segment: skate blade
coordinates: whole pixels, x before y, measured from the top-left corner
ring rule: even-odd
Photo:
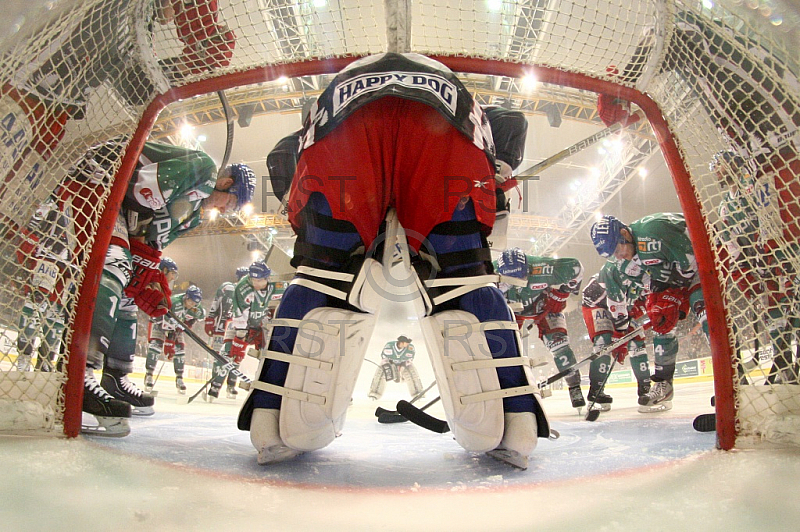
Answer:
[[[582,416],[583,409],[584,407],[582,406],[580,407],[573,407],[576,409],[579,416]]]
[[[494,449],[496,450],[488,451],[486,454],[494,459],[512,466],[521,470],[526,470],[528,466],[528,456],[522,456],[519,452],[503,449]]]
[[[81,430],[82,434],[101,437],[124,437],[130,434],[131,430],[129,425],[128,418],[116,417],[96,417],[97,425],[82,425]]]
[[[592,410],[598,410],[602,412],[606,412],[611,410],[611,405],[609,404],[602,404],[596,403],[592,408]]]
[[[654,413],[666,411],[671,410],[673,405],[671,401],[664,401],[664,402],[654,405],[649,406],[645,405],[641,405],[637,408],[639,413]]]
[[[150,406],[146,407],[142,407],[132,406],[132,415],[141,416],[152,416],[155,412],[154,407]]]
[[[181,395],[185,395],[186,394],[186,390],[183,390],[179,389],[178,388],[177,393]]]
[[[288,447],[283,445],[276,445],[271,447],[262,449],[258,454],[257,461],[259,465],[266,465],[289,460],[303,454],[303,452]]]

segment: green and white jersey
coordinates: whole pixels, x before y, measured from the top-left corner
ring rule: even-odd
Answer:
[[[542,311],[538,304],[540,297],[549,287],[568,293],[579,294],[583,275],[583,268],[579,260],[572,258],[556,258],[526,255],[528,269],[526,283],[524,287],[511,286],[506,293],[507,300],[511,302],[520,302],[523,306],[523,310],[519,314],[525,316],[539,315]],[[497,261],[492,264],[496,270],[498,266]]]
[[[210,195],[216,183],[217,171],[214,161],[205,153],[176,146],[147,142],[144,147],[140,156],[135,179],[132,180],[127,191],[124,206],[129,210],[137,212],[143,218],[153,217],[149,224],[139,229],[142,234],[134,234],[130,236],[144,236],[147,243],[159,250],[164,248],[182,233],[200,224],[202,200]]]
[[[207,316],[214,318],[214,323],[215,331],[219,334],[223,334],[227,321],[233,317],[234,311],[234,294],[236,285],[232,282],[224,282],[219,287],[216,292]]]
[[[413,361],[415,354],[415,349],[413,344],[409,344],[404,348],[400,349],[397,345],[398,341],[389,341],[384,347],[381,354],[382,359],[387,360],[393,364],[398,365],[407,362]]]
[[[171,296],[171,312],[181,321],[191,327],[196,321],[205,319],[206,312],[200,303],[191,309],[187,309],[185,305],[185,293]],[[176,330],[178,326],[177,322],[168,314],[161,317],[155,318],[153,320],[155,324],[165,330]]]
[[[635,250],[634,262],[640,266],[649,277],[652,292],[659,292],[671,287],[686,287],[695,282],[698,269],[697,263],[688,233],[683,213],[656,213],[631,223],[629,227],[633,235]]]
[[[236,284],[233,297],[233,317],[232,324],[235,329],[261,328],[262,320],[268,316],[269,305],[274,288],[274,284],[270,282],[264,290],[255,290],[252,285],[248,276],[245,276]]]
[[[605,287],[608,303],[620,303],[631,304],[645,295],[645,287],[649,278],[641,266],[633,261],[623,260],[625,261],[609,261],[605,263],[598,274],[598,281]]]

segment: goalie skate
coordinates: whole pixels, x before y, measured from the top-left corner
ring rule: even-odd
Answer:
[[[503,462],[521,470],[526,470],[528,466],[529,458],[520,454],[519,452],[505,449],[496,449],[487,452],[486,454],[496,460]]]

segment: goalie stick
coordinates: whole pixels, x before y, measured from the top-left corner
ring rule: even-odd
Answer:
[[[218,362],[223,365],[222,369],[231,373],[239,379],[239,387],[245,390],[249,390],[252,380],[240,371],[232,360],[225,356],[217,352],[207,344],[187,325],[178,318],[170,308],[167,312],[171,318],[175,320],[179,326],[183,328],[185,333],[213,358]]]
[[[518,175],[512,176],[518,181],[524,181],[530,179],[539,180],[539,173],[576,154],[593,145],[604,138],[616,133],[626,127],[620,121],[564,149],[552,156],[526,169]],[[627,124],[630,125],[638,121],[644,116],[642,111],[638,111],[631,116],[637,119]]]

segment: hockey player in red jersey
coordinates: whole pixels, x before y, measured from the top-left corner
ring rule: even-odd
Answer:
[[[428,349],[432,356],[448,420],[457,442],[468,450],[487,453],[524,470],[538,437],[548,437],[549,429],[527,362],[520,355],[514,318],[499,289],[494,285],[487,240],[495,219],[495,153],[489,120],[455,75],[442,64],[420,55],[387,53],[361,59],[340,72],[312,107],[300,140],[301,152],[288,200],[289,218],[298,235],[293,260],[298,274],[282,298],[252,391],[239,415],[239,428],[249,430],[260,464],[280,461],[327,446],[342,429],[345,414],[372,329],[382,269],[374,257],[385,236],[380,228],[390,208],[395,208],[414,256],[412,261],[421,282],[421,319]],[[447,360],[481,360],[486,368],[452,372]],[[445,335],[445,322],[466,324],[458,342]],[[448,386],[454,380],[474,383],[470,392]],[[482,390],[487,393],[467,398],[462,396]],[[501,358],[512,364],[494,363]]]

